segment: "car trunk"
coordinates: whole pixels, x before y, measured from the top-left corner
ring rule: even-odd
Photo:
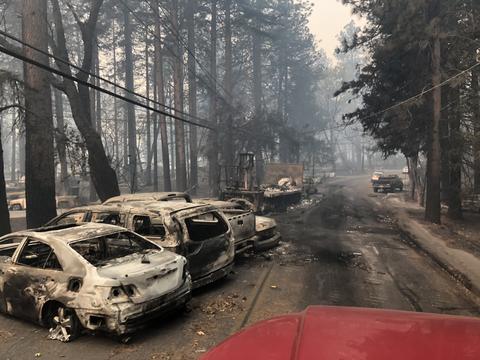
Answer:
[[[113,260],[106,265],[97,268],[97,271],[100,276],[119,280],[123,286],[134,285],[137,291],[135,295],[130,297],[134,303],[140,303],[155,299],[176,289],[182,284],[183,265],[175,254],[165,251],[151,251],[144,254],[135,254]]]

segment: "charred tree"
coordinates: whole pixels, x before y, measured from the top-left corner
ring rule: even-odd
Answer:
[[[441,51],[440,28],[440,20],[437,15],[439,5],[437,0],[432,1],[432,11],[434,14],[431,21],[433,34],[432,35],[432,84],[434,88],[432,96],[433,98],[433,116],[428,135],[427,168],[427,187],[425,216],[426,220],[435,223],[441,223],[440,183],[441,173],[441,155],[440,132],[442,98],[441,81]]]
[[[50,82],[50,74],[36,66],[24,63],[25,110],[25,124],[26,142],[25,173],[26,204],[27,208],[26,219],[28,228],[41,226],[56,215],[54,159],[53,132],[53,121]],[[48,50],[47,2],[38,0],[23,0],[22,25],[23,41],[47,53]],[[28,47],[23,48],[25,56],[48,66],[48,57]],[[5,177],[0,175],[3,182]]]
[[[212,127],[217,128],[218,126],[217,101],[217,63],[216,59],[217,43],[217,0],[211,0],[211,13],[210,36],[210,72],[211,82],[209,88],[209,119]],[[208,156],[209,174],[209,185],[212,196],[216,196],[220,193],[219,184],[219,180],[220,176],[219,172],[218,135],[218,131],[210,131],[209,134],[210,141],[209,142]]]
[[[462,115],[461,110],[461,96],[459,88],[449,90],[454,97],[452,100],[456,102],[459,105],[450,110],[449,121],[449,143],[455,145],[449,147],[448,156],[448,161],[449,165],[448,169],[449,173],[448,194],[447,202],[448,204],[448,216],[453,219],[462,219],[462,201],[461,197],[462,175],[463,147],[463,137],[461,129],[461,121]]]
[[[56,125],[55,134],[55,138],[56,148],[59,160],[60,168],[60,183],[61,187],[60,192],[63,195],[67,195],[69,191],[68,180],[68,169],[67,162],[66,143],[67,141],[65,132],[64,113],[63,98],[62,93],[58,90],[54,90],[55,108]]]
[[[3,148],[1,138],[1,126],[0,129],[0,237],[11,232],[9,212],[8,207],[6,191],[6,187],[4,171]]]
[[[188,37],[188,78],[188,98],[189,114],[193,117],[197,116],[197,87],[195,54],[196,50],[195,37],[195,22],[194,17],[196,6],[196,0],[188,0],[186,11],[186,18]],[[198,184],[198,159],[197,130],[196,126],[190,125],[189,129],[190,133],[189,143],[190,149],[190,169],[189,186],[192,194],[196,194],[196,188]]]
[[[17,165],[16,167],[17,157],[17,136],[16,132],[17,132],[14,119],[14,115],[12,115],[12,120],[11,141],[11,152],[10,175],[11,181],[16,181],[17,179],[16,172]]]
[[[114,109],[114,135],[113,154],[113,158],[119,161],[120,159],[119,149],[119,145],[120,139],[119,140],[118,117],[118,104],[117,99],[115,96],[113,105]],[[113,63],[113,82],[117,84],[117,60],[116,56],[117,48],[117,44],[115,20],[114,19],[112,26],[112,49],[113,55],[112,53]],[[115,86],[114,91],[116,95],[117,90]]]
[[[259,129],[261,125],[262,111],[262,48],[261,27],[259,19],[256,19],[256,27],[254,27],[252,37],[253,84],[253,88],[254,118],[254,128]],[[254,140],[254,150],[256,165],[256,177],[257,185],[260,185],[263,175],[263,159],[261,149],[261,140],[257,134]],[[260,0],[256,0],[257,8],[262,5]]]
[[[176,185],[176,191],[185,191],[187,187],[186,153],[185,148],[185,131],[183,122],[175,119],[175,151]],[[183,54],[179,40],[177,40],[175,45],[174,74],[174,104],[176,116],[180,117],[183,115],[179,112],[183,111]],[[180,31],[178,19],[179,15],[178,0],[172,0],[172,24],[174,36],[180,35]]]
[[[155,80],[157,91],[158,102],[165,105],[164,71],[163,73],[163,56],[162,47],[160,41],[162,34],[160,21],[159,17],[156,17],[155,24],[155,31],[156,35],[155,40],[155,53],[156,69]],[[168,131],[165,116],[161,114],[158,114],[158,122],[160,130],[162,155],[163,179],[163,189],[168,192],[172,190],[170,167],[170,163],[168,141]],[[158,0],[156,2],[156,9],[158,9]]]
[[[472,70],[471,79],[472,83],[471,87],[472,95],[473,129],[474,133],[473,140],[473,162],[474,184],[474,194],[480,194],[480,102],[479,98],[480,94],[479,78],[478,73],[478,68]]]
[[[119,195],[119,189],[116,175],[110,164],[107,156],[100,136],[95,129],[90,112],[84,110],[90,108],[90,101],[88,87],[77,85],[72,81],[64,78],[62,83],[57,85],[60,89],[64,91],[69,100],[74,121],[85,142],[85,145],[88,151],[88,162],[91,174],[91,177],[100,200],[103,201],[111,197]],[[87,82],[89,77],[88,72],[91,67],[92,60],[93,42],[99,11],[104,0],[93,0],[89,15],[86,21],[82,21],[76,16],[79,27],[81,29],[84,48],[83,61],[81,67],[83,71],[76,74],[77,78]],[[56,56],[69,62],[63,23],[58,0],[51,0],[52,4],[55,26],[56,42],[53,47]],[[57,66],[62,72],[72,75],[71,68],[60,61],[56,61]]]
[[[151,115],[149,110],[147,108],[146,115],[146,140],[147,162],[146,167],[145,182],[147,186],[151,185],[152,179],[152,161],[151,138]],[[149,59],[149,43],[148,34],[145,34],[145,91],[147,99],[150,99],[150,75],[149,68],[150,64]],[[147,106],[151,106],[149,100],[147,100]]]
[[[136,129],[135,109],[133,103],[126,103],[128,138],[128,166],[130,187],[130,191],[134,194],[137,190],[137,152]],[[133,59],[132,38],[132,27],[129,10],[124,7],[124,40],[125,62],[125,80],[126,88],[130,91],[134,91]],[[130,92],[126,92],[125,96],[129,99],[133,100],[133,96]]]
[[[232,0],[226,0],[224,5],[225,9],[225,26],[224,30],[225,50],[225,71],[224,86],[226,93],[226,111],[225,134],[226,138],[224,142],[224,155],[226,170],[227,181],[234,176],[233,171],[235,153],[234,155],[233,122],[233,117],[232,110],[230,107],[233,101],[232,95],[233,91],[233,82],[232,37],[231,12]]]

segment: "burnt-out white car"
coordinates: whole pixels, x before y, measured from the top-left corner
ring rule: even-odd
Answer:
[[[117,226],[91,223],[82,225],[66,225],[53,228],[43,228],[13,233],[0,238],[0,310],[5,313],[39,323],[50,328],[50,338],[67,342],[80,335],[82,330],[103,331],[122,337],[142,328],[147,321],[183,305],[190,299],[191,281],[184,257],[166,250],[154,243],[134,233]]]
[[[120,202],[109,205],[94,205],[75,208],[60,215],[48,222],[47,226],[72,223],[93,222],[112,224],[122,226],[143,236],[169,250],[185,256],[188,261],[189,272],[193,281],[193,288],[201,287],[225,277],[230,273],[233,267],[235,251],[234,237],[231,226],[223,214],[215,206],[173,201],[157,201]]]

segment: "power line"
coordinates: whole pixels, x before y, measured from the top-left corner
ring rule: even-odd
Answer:
[[[198,121],[207,122],[207,120],[189,114],[183,111],[175,109],[175,108],[151,99],[143,95],[137,93],[98,75],[97,75],[85,70],[78,66],[67,61],[48,52],[41,49],[35,47],[12,35],[0,29],[0,35],[4,36],[14,41],[19,43],[40,53],[75,69],[94,78],[95,78],[124,91],[138,97],[157,105],[176,112],[189,117]]]
[[[8,55],[38,67],[49,72],[53,73],[87,87],[117,98],[143,108],[180,121],[186,123],[211,130],[216,131],[213,127],[194,122],[158,109],[151,107],[135,100],[129,99],[127,97],[120,95],[96,85],[80,79],[76,77],[34,60],[16,52],[8,49],[0,45],[0,52]]]
[[[480,60],[477,63],[467,69],[460,72],[437,85],[425,90],[418,94],[396,104],[378,112],[359,119],[358,121],[363,121],[378,116],[396,108],[406,104],[410,102],[420,98],[438,88],[442,87],[450,82],[455,79],[469,72],[480,65]]]

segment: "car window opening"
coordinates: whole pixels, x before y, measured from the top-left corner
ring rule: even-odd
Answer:
[[[184,219],[188,231],[189,237],[192,241],[202,241],[219,236],[225,234],[228,230],[228,226],[222,218],[218,214],[211,212]]]
[[[90,263],[95,266],[102,266],[110,261],[137,253],[143,253],[149,250],[155,249],[159,249],[156,245],[130,232],[119,232],[91,239],[78,241],[70,244],[71,249],[72,248]]]
[[[133,223],[134,231],[139,234],[143,236],[158,237],[163,238],[166,234],[165,228],[161,222],[159,218],[152,219],[148,216],[134,216]]]
[[[46,244],[33,240],[29,240],[23,249],[17,261],[18,264],[24,265],[37,268],[46,269],[63,270],[58,260],[56,255],[51,247]]]

